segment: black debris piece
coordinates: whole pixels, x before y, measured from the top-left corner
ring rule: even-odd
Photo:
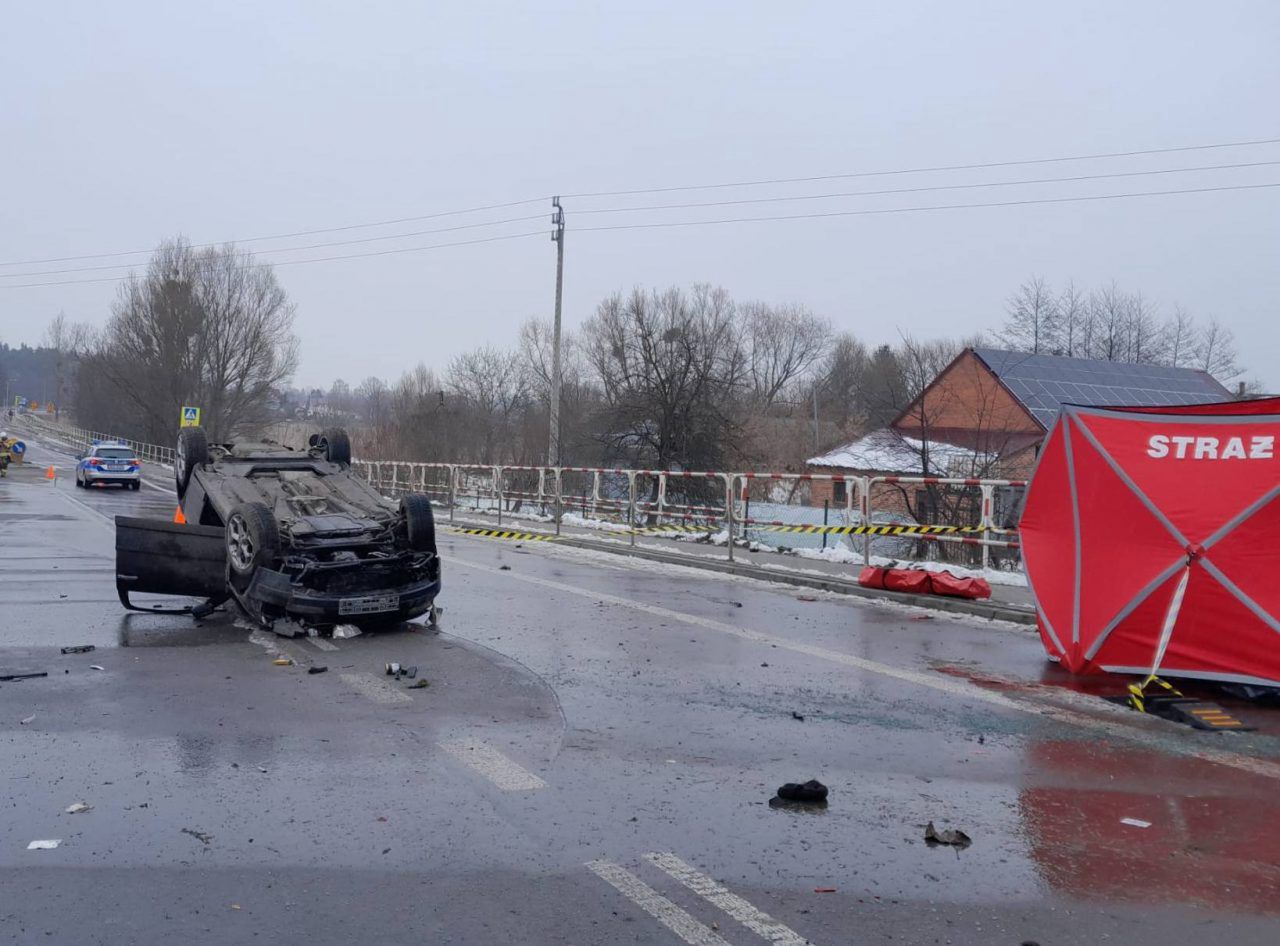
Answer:
[[[308,670],[308,674],[314,675],[315,674],[319,674],[327,672],[328,668],[327,666],[311,666]]]
[[[968,847],[972,842],[971,838],[964,832],[958,829],[937,829],[931,820],[926,826],[924,837],[927,843],[949,845],[964,848]]]
[[[826,786],[816,780],[810,780],[804,783],[786,783],[777,790],[777,797],[784,801],[808,803],[825,803],[827,799],[829,790]]]
[[[34,678],[47,677],[47,671],[40,671],[6,668],[0,668],[0,681],[11,681]]]
[[[181,832],[191,835],[204,844],[207,845],[212,841],[213,835],[205,832],[190,828],[182,828]],[[146,807],[145,804],[138,807]]]
[[[806,717],[802,714],[795,711],[791,711],[791,717],[795,720],[803,722]]]
[[[65,646],[61,648],[62,655],[73,654],[78,654],[91,652],[95,650],[95,645],[79,645]]]

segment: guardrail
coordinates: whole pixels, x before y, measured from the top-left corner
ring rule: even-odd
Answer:
[[[141,459],[172,466],[174,459],[174,448],[142,442],[105,433],[54,423],[31,414],[19,414],[14,421],[21,423],[41,436],[84,451],[96,441],[106,441],[122,443],[134,449]]]
[[[890,558],[920,557],[919,548],[931,542],[977,547],[982,568],[991,567],[993,551],[1001,555],[1003,564],[1020,564],[1016,529],[998,525],[997,491],[1016,492],[1026,488],[1025,480],[915,476],[861,476],[813,473],[690,471],[615,468],[511,466],[355,459],[351,468],[389,497],[417,491],[426,494],[455,521],[458,513],[548,524],[560,535],[563,526],[626,534],[634,546],[638,534],[723,544],[731,561],[736,547],[787,549],[860,548],[861,562],[869,562],[878,546],[887,546]],[[38,434],[84,450],[97,439],[128,443],[144,460],[173,465],[174,449],[20,415],[19,420]],[[918,522],[922,490],[924,499],[941,497],[968,522],[940,525]],[[915,515],[906,492],[917,490]]]
[[[494,517],[499,525],[506,519],[547,523],[559,534],[563,525],[627,534],[632,545],[638,535],[664,535],[678,539],[700,539],[724,546],[731,561],[736,547],[827,547],[830,541],[860,546],[862,562],[870,561],[877,543],[894,543],[895,558],[910,558],[913,543],[951,543],[978,548],[981,568],[991,567],[993,549],[1015,560],[1019,548],[1014,529],[1001,527],[996,520],[996,490],[1022,490],[1026,481],[1006,479],[660,470],[611,468],[502,466],[353,460],[353,469],[388,496],[425,491],[455,519],[458,513]],[[907,511],[910,503],[885,504],[883,492],[886,487],[902,492],[909,487],[952,494],[952,508],[972,508],[971,522],[942,526],[918,523]],[[820,483],[840,500],[814,502],[813,490]]]

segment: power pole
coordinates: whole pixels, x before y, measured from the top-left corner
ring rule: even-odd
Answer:
[[[565,230],[564,213],[558,196],[552,199],[553,209],[552,222],[555,228],[551,238],[557,244],[557,252],[553,344],[553,356],[550,401],[550,430],[549,435],[548,466],[556,467],[560,466],[560,430],[559,415],[562,374],[561,343],[563,267],[564,257],[564,236]]]

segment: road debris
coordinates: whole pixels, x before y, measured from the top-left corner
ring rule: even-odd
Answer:
[[[308,674],[313,675],[327,672],[328,668],[327,666],[312,666],[308,668]]]
[[[16,669],[0,669],[0,681],[12,681],[43,677],[47,676],[47,671],[40,671]]]
[[[349,639],[361,636],[362,631],[353,625],[347,624],[335,626],[332,633],[333,639]]]
[[[89,669],[99,671],[104,671],[105,669],[102,665],[90,665]]]
[[[20,725],[26,725],[32,723],[37,717],[33,714],[20,720]]]
[[[79,645],[65,646],[61,648],[61,654],[65,655],[72,654],[79,654],[91,652],[95,650],[95,645],[90,644],[88,645]]]
[[[417,665],[411,666],[404,666],[397,662],[390,662],[385,664],[385,674],[396,678],[407,677],[412,679],[417,677],[418,669]]]
[[[65,809],[65,813],[74,814],[85,812],[92,810],[93,807],[83,802],[74,802]]]
[[[811,603],[816,602],[819,600],[816,596],[804,595],[797,595],[796,600],[807,603]]]
[[[286,657],[273,659],[273,664],[277,666],[289,666],[293,665],[293,660]]]
[[[419,678],[413,683],[409,684],[404,688],[409,689],[417,689],[426,688],[429,686],[429,682],[424,678]]]
[[[773,802],[790,802],[811,805],[825,805],[828,797],[828,788],[816,780],[810,780],[804,783],[786,783],[777,790],[776,797],[770,800],[770,804],[776,807]]]
[[[1120,820],[1120,823],[1128,826],[1145,829],[1152,826],[1152,822],[1140,819],[1129,817],[1125,817]]]
[[[800,712],[792,711],[790,716],[795,720],[803,722],[806,719],[805,715],[798,713]]]
[[[948,829],[938,830],[932,821],[929,821],[925,829],[924,837],[927,843],[956,846],[962,848],[968,847],[972,842],[971,838],[964,832],[958,829]]]
[[[814,893],[824,894],[837,892],[837,888],[833,887],[818,887],[814,888]]]
[[[57,848],[61,843],[61,839],[50,839],[46,840],[33,840],[27,845],[27,850],[52,850]]]
[[[511,570],[511,566],[504,564],[499,566],[499,571],[507,571]]]
[[[194,837],[207,846],[212,841],[214,836],[211,834],[191,828],[182,828],[180,833],[185,833]]]

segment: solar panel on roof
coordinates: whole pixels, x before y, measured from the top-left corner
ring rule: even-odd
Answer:
[[[1228,400],[1231,394],[1207,373],[1193,369],[1088,360],[977,347],[975,352],[1040,423],[1048,428],[1063,403],[1105,406],[1147,406],[1214,402]]]

